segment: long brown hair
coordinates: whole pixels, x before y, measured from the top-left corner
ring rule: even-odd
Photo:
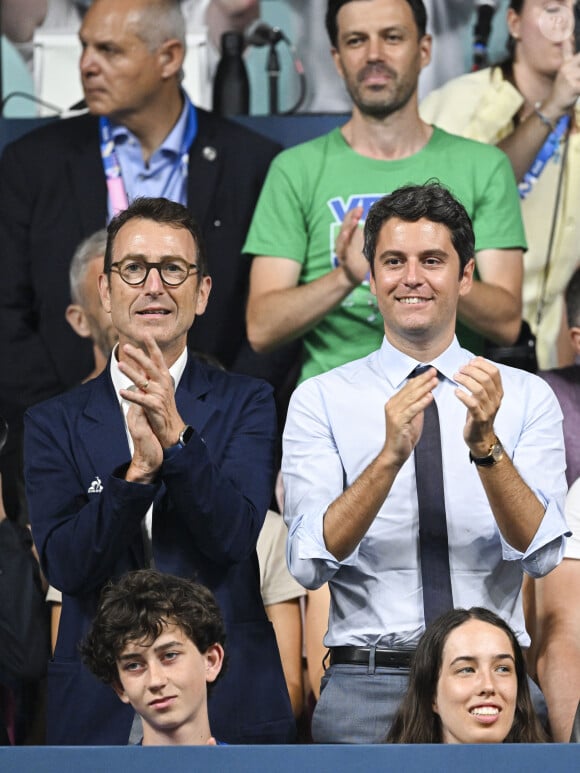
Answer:
[[[419,643],[411,665],[408,690],[398,711],[386,739],[386,743],[416,744],[421,743],[442,743],[442,729],[440,719],[432,707],[442,664],[444,646],[449,635],[453,630],[470,620],[479,620],[494,626],[505,632],[511,643],[514,655],[517,684],[516,706],[513,725],[503,743],[539,743],[547,740],[535,713],[529,690],[525,664],[521,648],[513,632],[506,622],[494,613],[481,607],[474,607],[468,610],[455,609],[445,613],[428,626]]]

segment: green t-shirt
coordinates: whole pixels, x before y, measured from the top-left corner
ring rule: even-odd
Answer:
[[[436,180],[446,185],[465,207],[473,222],[476,239],[476,250],[526,247],[515,179],[507,157],[497,148],[461,138],[435,128],[428,144],[414,155],[399,160],[383,161],[362,156],[351,149],[338,129],[314,140],[284,151],[273,161],[263,188],[244,247],[246,254],[290,258],[302,264],[299,284],[309,283],[338,265],[334,249],[335,240],[346,212],[359,204],[363,207],[363,222],[371,205],[379,198],[401,186]],[[301,380],[366,355],[380,346],[384,332],[383,320],[366,280],[304,336],[304,358]],[[472,352],[483,353],[483,338],[459,323],[457,329],[461,344]]]

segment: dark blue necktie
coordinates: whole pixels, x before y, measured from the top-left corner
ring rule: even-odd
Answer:
[[[426,625],[445,611],[453,608],[450,573],[447,529],[444,494],[440,429],[437,406],[434,399],[424,411],[423,429],[418,443],[414,451],[419,518],[419,531],[420,557],[423,592],[424,615]],[[409,377],[414,377],[426,371],[431,365],[417,367]]]

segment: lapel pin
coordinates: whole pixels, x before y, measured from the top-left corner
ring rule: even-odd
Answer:
[[[203,158],[208,161],[213,162],[217,157],[217,150],[212,146],[205,146],[202,151]]]

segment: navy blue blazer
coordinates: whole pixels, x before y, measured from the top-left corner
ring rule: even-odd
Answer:
[[[25,472],[30,518],[43,569],[52,585],[63,591],[62,615],[55,655],[49,665],[48,744],[127,744],[134,711],[119,700],[111,688],[98,683],[80,662],[77,647],[90,626],[103,583],[128,571],[146,566],[140,523],[153,502],[152,540],[155,565],[161,571],[195,579],[213,590],[224,614],[227,636],[228,669],[209,698],[211,732],[227,743],[278,743],[291,741],[295,727],[272,626],[266,618],[260,594],[256,542],[271,498],[276,420],[270,385],[255,379],[223,372],[190,357],[175,395],[180,416],[196,430],[186,447],[164,462],[157,482],[147,485],[127,482],[122,476],[131,457],[124,422],[108,369],[98,378],[30,409],[25,418]]]

